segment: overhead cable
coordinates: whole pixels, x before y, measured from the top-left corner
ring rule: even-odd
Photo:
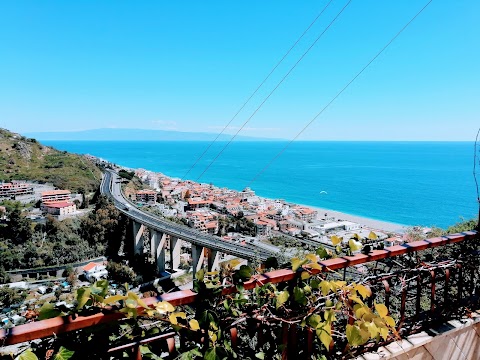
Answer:
[[[376,59],[384,52],[405,29],[428,7],[433,0],[430,0],[416,14],[411,20],[407,22],[385,46],[352,78],[321,110],[321,111],[314,116],[302,129],[294,138],[287,143],[277,155],[273,157],[267,165],[254,176],[247,186],[250,187],[252,183],[256,181],[261,174],[266,171],[277,158],[281,156],[290,145],[312,124],[333,102],[355,81]]]
[[[273,94],[280,86],[303,59],[310,51],[320,39],[336,21],[352,1],[353,0],[349,0],[337,14],[334,18],[329,24],[314,41],[302,55],[289,70],[284,76],[277,84],[274,88],[255,110],[252,114],[243,124],[227,143],[220,151],[217,155],[197,178],[196,181],[198,182],[201,178],[209,169],[221,155],[243,129],[256,114],[260,109]]]
[[[199,162],[213,145],[225,131],[239,114],[256,94],[259,90],[267,81],[270,77],[281,64],[290,53],[294,49],[304,36],[317,21],[320,17],[333,1],[334,0],[330,0],[300,36],[283,56],[272,69],[269,73],[242,105],[231,119],[217,135],[214,140],[209,143],[202,153],[184,175],[183,180]]]

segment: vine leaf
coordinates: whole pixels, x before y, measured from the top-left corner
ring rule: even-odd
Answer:
[[[283,305],[288,299],[289,298],[289,294],[288,291],[281,291],[276,297],[276,307],[277,309]]]
[[[15,358],[15,360],[38,360],[38,357],[29,349],[25,351],[22,354]]]
[[[335,246],[341,243],[343,239],[344,238],[334,235],[330,238],[331,240],[333,245]]]
[[[372,231],[371,231],[368,236],[369,239],[372,240],[376,240],[378,239],[378,235]]]
[[[370,289],[364,286],[365,285],[357,284],[354,289],[361,295],[363,299],[367,299],[366,298],[371,296],[372,293]]]
[[[81,288],[77,290],[77,310],[82,309],[87,303],[90,300],[91,290],[90,288]]]
[[[361,335],[360,330],[357,326],[352,325],[348,324],[346,328],[346,334],[348,342],[351,346],[358,346],[363,344],[364,340]]]
[[[240,278],[246,280],[246,279],[250,279],[253,274],[253,270],[250,266],[244,265],[242,265],[238,271],[237,273]]]
[[[295,287],[294,290],[294,300],[298,303],[302,305],[304,305],[307,303],[307,299],[305,295],[303,290],[298,287]]]
[[[393,318],[389,316],[385,316],[384,320],[386,324],[392,328],[395,328],[395,322]]]
[[[122,295],[114,295],[109,297],[104,300],[104,303],[107,305],[113,304],[126,299],[126,296]]]
[[[388,314],[388,308],[383,304],[379,304],[375,303],[375,308],[381,318],[384,319]]]
[[[54,360],[67,360],[71,358],[74,354],[74,351],[69,350],[66,348],[62,346],[61,346],[59,350],[56,354],[54,358]]]
[[[296,257],[293,257],[291,261],[292,267],[292,271],[297,271],[302,265],[306,264],[308,260],[306,259],[302,260]]]
[[[351,251],[354,252],[360,250],[362,247],[362,243],[353,239],[350,239],[349,242],[349,246]]]
[[[155,305],[157,312],[161,314],[164,314],[168,312],[173,312],[175,309],[175,307],[168,302],[166,301],[162,301],[158,303]]]
[[[328,294],[332,287],[331,286],[330,282],[323,280],[320,284],[321,292],[322,290],[322,295],[325,296]]]
[[[42,320],[51,318],[59,316],[59,315],[63,313],[59,310],[55,308],[54,304],[48,303],[44,303],[39,312],[39,320]]]
[[[330,345],[333,339],[328,331],[329,329],[330,331],[330,326],[329,324],[325,324],[325,326],[321,328],[316,330],[317,335],[324,346],[327,350],[330,348]]]
[[[189,323],[191,330],[196,331],[200,329],[200,327],[198,321],[195,319],[191,319],[189,322]]]

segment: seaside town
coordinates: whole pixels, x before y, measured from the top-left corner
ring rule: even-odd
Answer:
[[[347,241],[356,233],[360,239],[367,239],[372,246],[381,247],[403,242],[402,235],[333,216],[309,207],[288,202],[284,200],[259,197],[251,188],[238,191],[171,177],[142,169],[135,170],[120,168],[120,173],[132,174],[142,182],[142,188],[135,190],[124,188],[125,194],[136,207],[190,227],[203,233],[220,236],[225,241],[264,248],[277,253],[284,251],[289,255],[297,253],[290,246],[302,246],[334,248],[330,239],[332,235],[341,237]],[[86,261],[68,265],[21,271],[10,271],[10,282],[6,286],[13,292],[21,292],[26,299],[3,306],[0,316],[1,326],[8,328],[32,320],[39,307],[47,301],[54,301],[57,306],[67,305],[72,302],[74,290],[96,281],[109,278],[107,258],[102,257],[91,261]],[[24,215],[35,224],[45,224],[48,217],[61,221],[66,219],[80,217],[92,211],[85,203],[85,194],[75,193],[67,189],[57,189],[52,185],[28,181],[0,182],[0,202],[20,202],[24,207]],[[172,273],[163,273],[175,279],[190,273],[188,280],[192,278],[191,257],[187,254],[181,254],[183,266]],[[0,221],[9,224],[8,212],[6,206],[0,206]],[[122,293],[119,284],[113,283],[113,294]],[[99,164],[105,165],[104,161],[91,156],[86,157]],[[230,261],[235,257],[223,256],[221,261]],[[191,288],[191,281],[179,288]]]

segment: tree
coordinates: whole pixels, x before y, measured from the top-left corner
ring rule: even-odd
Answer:
[[[0,304],[4,307],[8,307],[12,305],[17,303],[21,303],[26,297],[26,293],[23,291],[11,288],[4,286],[5,287],[0,287]]]
[[[110,280],[114,281],[121,284],[127,283],[131,284],[135,282],[136,278],[135,272],[128,266],[123,264],[110,261],[107,265],[108,276]]]

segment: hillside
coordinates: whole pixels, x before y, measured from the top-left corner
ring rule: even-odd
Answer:
[[[98,167],[85,157],[78,155],[65,152],[59,151],[51,147],[45,146],[39,143],[34,139],[27,138],[4,129],[0,129],[0,181],[23,180],[32,180],[51,183],[58,188],[75,190],[82,188],[87,192],[94,191],[98,188],[101,178],[101,172]]]

